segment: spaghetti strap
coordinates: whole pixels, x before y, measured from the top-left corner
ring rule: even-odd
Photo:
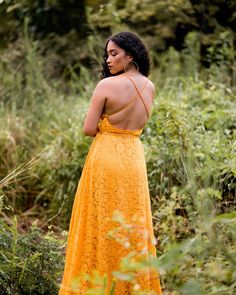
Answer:
[[[106,114],[107,116],[110,115],[109,116],[114,114],[126,108],[133,100],[136,96],[136,92],[132,98],[131,98],[127,104],[121,107],[121,108],[110,114]],[[141,90],[141,91],[138,90],[135,84],[135,87],[137,90],[140,96],[141,94],[145,88],[147,84],[148,80],[147,78],[147,80]],[[147,111],[146,106],[145,107],[146,111],[149,118],[149,115]],[[132,82],[134,83],[133,80]],[[126,74],[125,76],[127,76]],[[142,100],[143,102],[143,99]]]
[[[149,119],[149,112],[148,112],[146,104],[145,105],[144,100],[142,96],[140,91],[138,89],[136,85],[132,79],[127,75],[125,75],[132,83],[133,84],[141,99],[146,111],[147,116]],[[144,86],[145,87],[148,81],[148,77]]]

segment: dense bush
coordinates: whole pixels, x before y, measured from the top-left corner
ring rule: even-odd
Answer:
[[[41,230],[36,220],[32,225],[27,233],[19,232],[17,217],[16,216],[11,220],[13,224],[9,224],[5,221],[1,220],[0,225],[0,294],[5,295],[42,294],[46,295],[53,294],[58,294],[58,280],[60,279],[63,268],[63,256],[64,238],[58,239],[53,232],[49,231],[46,234]]]

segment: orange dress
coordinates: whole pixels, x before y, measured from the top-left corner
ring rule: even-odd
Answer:
[[[155,240],[153,229],[148,181],[143,146],[139,138],[143,129],[131,130],[117,128],[110,123],[107,114],[103,114],[98,126],[99,129],[90,147],[78,185],[74,201],[68,235],[68,239],[63,277],[60,286],[59,295],[84,295],[88,294],[121,295],[142,294],[138,291],[143,290],[143,294],[162,295],[158,271],[154,268],[148,267],[139,269],[139,262],[148,261],[149,255],[156,257]],[[98,288],[93,293],[89,293],[89,288]]]

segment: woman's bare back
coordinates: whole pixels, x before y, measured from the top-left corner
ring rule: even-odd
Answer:
[[[152,82],[147,78],[141,74],[131,75],[122,74],[122,75],[106,78],[110,80],[109,81],[108,91],[104,107],[104,111],[108,116],[109,122],[114,126],[118,128],[124,129],[135,130],[143,128],[147,122],[149,118],[153,101],[154,91],[154,87]]]

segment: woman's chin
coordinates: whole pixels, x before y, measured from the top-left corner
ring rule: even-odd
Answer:
[[[110,74],[115,75],[116,75],[118,71],[113,68],[109,68]]]

